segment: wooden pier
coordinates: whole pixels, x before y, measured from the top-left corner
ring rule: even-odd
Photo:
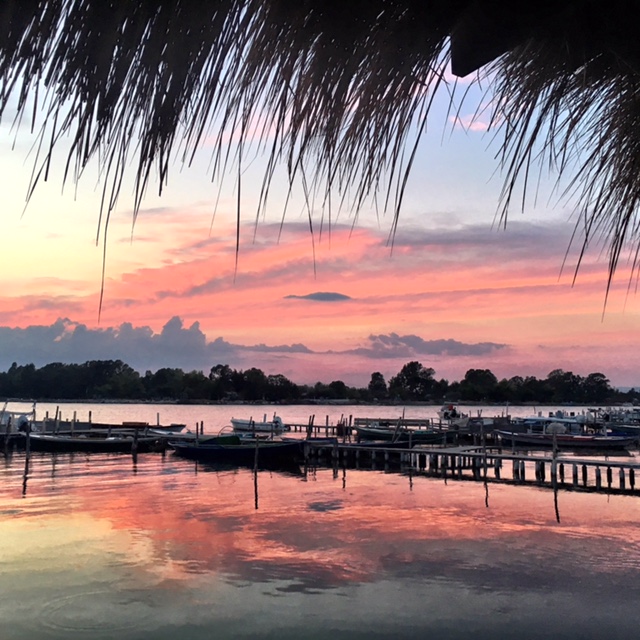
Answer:
[[[308,442],[305,446],[305,459],[311,463],[321,463],[348,468],[396,471],[451,479],[520,484],[533,484],[555,489],[569,489],[610,492],[636,493],[636,479],[640,485],[640,465],[634,461],[609,460],[605,457],[584,458],[562,455],[555,457],[517,453],[507,453],[499,449],[490,449],[476,446],[456,447],[438,447],[388,448],[382,443],[378,446],[338,443],[326,443]]]

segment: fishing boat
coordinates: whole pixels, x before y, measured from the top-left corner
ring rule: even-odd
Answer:
[[[8,402],[5,402],[3,407],[0,410],[0,432],[4,435],[21,432],[24,433],[34,421],[35,413],[35,403],[30,411],[19,411],[7,409]]]
[[[262,421],[256,421],[252,419],[240,419],[232,417],[231,422],[234,431],[238,432],[261,433],[270,433],[274,435],[279,435],[288,430],[280,417],[275,414],[271,420],[267,420],[267,417],[265,413]]]
[[[454,404],[446,404],[439,410],[436,412],[441,423],[445,424],[451,428],[458,430],[458,431],[466,429],[469,425],[470,419],[469,415],[461,412]]]
[[[383,426],[376,423],[373,423],[367,426],[353,426],[358,440],[373,441],[395,442],[404,443],[408,445],[421,444],[444,444],[453,442],[456,436],[455,432],[450,430],[412,429],[405,427],[401,427]]]
[[[193,443],[181,442],[169,442],[177,455],[184,457],[201,461],[234,463],[245,464],[255,462],[259,463],[278,461],[295,460],[301,453],[301,441],[263,441],[258,439],[253,442],[247,442],[236,436],[221,436],[224,440],[209,439],[204,442]]]
[[[495,430],[494,434],[498,436],[503,445],[530,447],[551,448],[555,445],[559,449],[621,450],[627,449],[638,444],[638,437],[595,434],[552,433],[546,432],[528,433],[500,430]]]
[[[55,434],[49,433],[34,432],[28,435],[30,449],[35,451],[56,452],[124,453],[139,453],[163,451],[166,447],[166,439],[156,436],[142,436],[129,432],[114,432],[107,434],[92,432],[68,432]]]

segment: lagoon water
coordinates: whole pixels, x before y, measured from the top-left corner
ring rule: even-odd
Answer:
[[[640,493],[628,495],[560,491],[555,505],[553,492],[539,487],[484,483],[369,470],[310,468],[284,472],[208,467],[167,454],[144,454],[137,457],[93,454],[33,454],[26,479],[24,454],[17,452],[0,460],[0,632],[1,640],[96,639],[330,638],[637,638],[640,633]],[[234,416],[259,418],[274,411],[274,406],[60,405],[64,417],[86,419],[89,409],[94,421],[140,420],[196,424],[203,420],[205,432],[216,433]],[[313,412],[317,423],[334,422],[342,416],[399,417],[402,407],[280,407],[278,412],[286,422],[306,422]],[[435,415],[435,407],[407,407],[406,417]],[[55,413],[56,405],[41,405],[37,417]],[[533,412],[532,407],[516,409],[523,415]],[[495,408],[483,408],[484,415],[496,414]]]

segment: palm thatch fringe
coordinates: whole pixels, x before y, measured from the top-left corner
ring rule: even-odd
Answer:
[[[519,184],[525,199],[533,166],[548,167],[559,177],[571,177],[567,194],[576,198],[584,250],[593,240],[607,247],[611,277],[624,250],[630,250],[636,267],[640,236],[637,213],[640,196],[640,116],[639,85],[640,49],[627,3],[622,0],[511,1],[489,0],[4,0],[0,9],[0,118],[16,106],[16,120],[29,119],[32,127],[42,126],[40,153],[31,188],[48,176],[53,152],[63,135],[72,138],[63,179],[78,181],[92,158],[99,158],[104,180],[102,219],[105,225],[118,197],[126,167],[132,158],[136,161],[136,213],[154,174],[160,193],[167,179],[170,160],[178,154],[187,165],[207,134],[216,139],[214,171],[221,175],[234,163],[243,164],[243,148],[255,142],[268,158],[259,206],[265,207],[276,165],[285,164],[290,181],[301,179],[309,193],[350,195],[353,215],[371,197],[381,192],[397,223],[404,187],[435,93],[443,88],[449,63],[455,74],[464,75],[485,69],[492,85],[491,123],[503,136],[500,160],[506,174],[500,209],[505,217]]]

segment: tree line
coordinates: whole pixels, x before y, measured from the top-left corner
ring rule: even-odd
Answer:
[[[623,392],[612,387],[603,373],[591,373],[585,377],[556,368],[544,379],[517,376],[500,380],[488,369],[469,369],[462,380],[451,382],[435,378],[435,370],[416,361],[409,362],[387,381],[380,372],[374,372],[367,387],[350,387],[340,380],[312,385],[296,384],[282,374],[268,375],[256,367],[238,371],[225,364],[215,364],[206,375],[201,371],[185,372],[178,368],[162,368],[142,375],[120,360],[99,360],[76,364],[51,363],[37,369],[33,364],[23,365],[12,364],[8,371],[0,373],[0,397],[43,400],[120,400],[198,402],[271,402],[294,403],[329,401],[360,402],[451,402],[539,404],[569,403],[602,405],[640,400],[640,392],[633,389]]]

